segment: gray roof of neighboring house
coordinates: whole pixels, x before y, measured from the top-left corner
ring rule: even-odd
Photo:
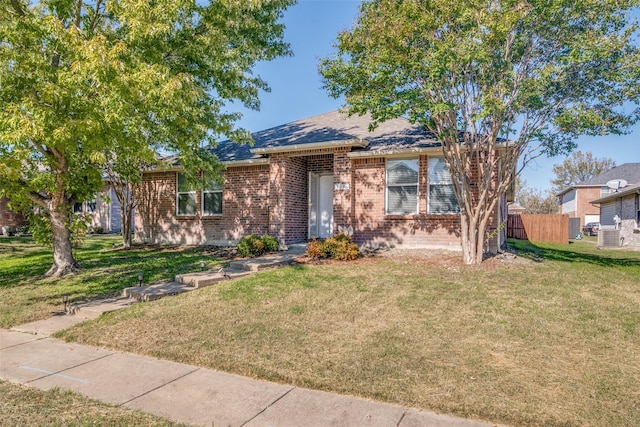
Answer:
[[[636,193],[640,193],[640,182],[632,185],[628,185],[614,193],[613,193],[590,202],[592,204],[599,204],[604,203],[615,200],[619,198],[627,196]]]
[[[261,155],[253,153],[252,149],[298,146],[305,144],[338,141],[366,140],[369,144],[364,148],[355,148],[354,151],[367,151],[439,147],[440,144],[433,135],[417,124],[411,124],[408,120],[401,118],[390,120],[380,124],[373,132],[369,131],[370,118],[366,116],[354,116],[348,117],[338,110],[299,120],[251,134],[255,142],[252,146],[245,144],[239,144],[229,140],[221,142],[212,150],[222,162],[238,161],[261,158]]]
[[[592,178],[580,182],[566,189],[557,195],[564,194],[574,188],[589,187],[595,187],[606,186],[607,182],[616,179],[622,179],[626,180],[628,184],[640,183],[640,163],[627,163],[614,167]]]

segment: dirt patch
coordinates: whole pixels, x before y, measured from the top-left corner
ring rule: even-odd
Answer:
[[[482,271],[491,271],[502,268],[506,265],[517,265],[522,266],[536,263],[528,258],[521,257],[508,251],[486,259],[479,265],[466,265],[463,261],[462,254],[458,251],[439,249],[405,249],[393,248],[391,249],[379,250],[373,253],[368,253],[353,261],[344,261],[329,259],[315,259],[304,256],[296,259],[296,263],[314,265],[339,265],[349,263],[353,265],[360,265],[375,264],[381,259],[386,259],[398,264],[404,264],[430,268],[436,268],[454,271],[460,271],[460,269],[474,269]]]

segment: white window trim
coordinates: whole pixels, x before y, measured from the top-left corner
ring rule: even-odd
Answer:
[[[197,191],[195,190],[190,191],[186,192],[180,192],[179,189],[179,176],[181,172],[176,172],[176,194],[175,198],[176,204],[176,216],[183,217],[190,217],[194,216],[198,213],[197,212],[193,214],[184,213],[180,213],[179,210],[179,196],[183,194],[193,194],[195,199],[196,197],[197,199]]]
[[[385,159],[385,215],[417,215],[419,212],[420,194],[420,190],[419,186],[420,182],[420,158],[411,157],[413,158],[399,158]],[[388,169],[389,161],[413,161],[417,161],[418,171],[418,177],[415,185],[416,189],[416,203],[415,210],[409,213],[401,212],[391,212],[388,205],[389,201],[389,195],[388,191],[389,189],[388,176],[389,178]],[[406,184],[402,185],[392,185],[392,187],[403,187],[414,186],[411,184]]]
[[[203,217],[219,217],[223,215],[223,185],[221,184],[219,189],[213,190],[203,188],[201,191],[201,211]],[[207,213],[205,210],[205,194],[213,194],[216,193],[220,193],[221,197],[221,213]]]
[[[453,179],[451,179],[451,183],[446,183],[440,182],[436,183],[432,183],[430,177],[430,168],[429,161],[436,158],[443,159],[445,158],[442,156],[432,156],[427,159],[427,190],[426,188],[427,196],[427,215],[460,215],[459,205],[458,207],[458,211],[440,212],[431,212],[432,207],[431,206],[431,192],[430,190],[432,185],[453,185]],[[451,177],[450,170],[449,172]]]

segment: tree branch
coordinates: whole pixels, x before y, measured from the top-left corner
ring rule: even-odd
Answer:
[[[19,0],[9,0],[10,3],[14,11],[17,15],[22,17],[26,15],[26,13],[23,8]]]

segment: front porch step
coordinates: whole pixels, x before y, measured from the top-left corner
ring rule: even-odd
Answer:
[[[213,285],[225,281],[248,275],[252,272],[243,269],[239,269],[229,268],[230,269],[212,270],[204,271],[195,273],[191,273],[176,275],[175,280],[176,282],[195,288],[200,288]]]
[[[152,301],[168,296],[176,295],[195,289],[182,283],[174,282],[160,284],[125,288],[123,291],[123,296],[141,301]]]

